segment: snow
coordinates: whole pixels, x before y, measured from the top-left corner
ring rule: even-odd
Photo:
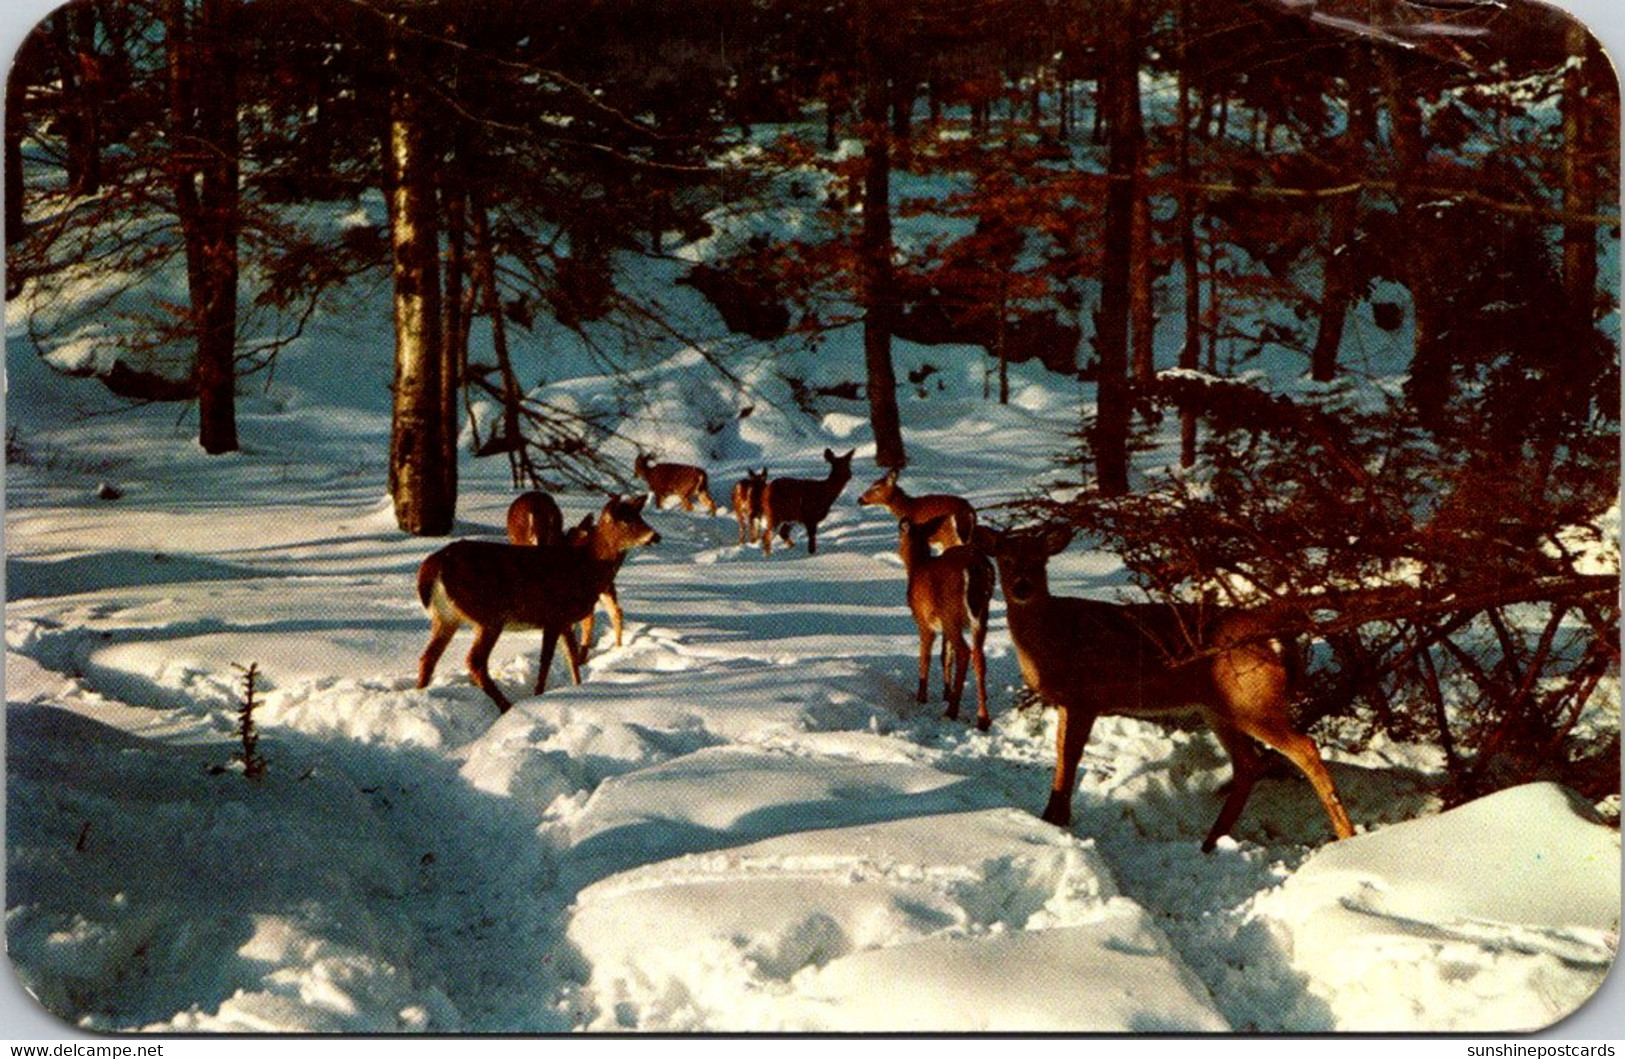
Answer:
[[[716,497],[764,461],[776,475],[823,476],[822,450],[857,448],[854,479],[819,532],[819,552],[739,546],[732,516],[651,512],[664,541],[630,559],[617,581],[628,624],[622,647],[601,635],[579,687],[559,667],[536,697],[537,634],[504,634],[491,667],[517,705],[503,716],[461,669],[462,633],[428,689],[413,687],[428,624],[412,587],[417,564],[440,544],[399,533],[384,493],[390,343],[387,307],[376,289],[321,314],[242,395],[240,454],[204,457],[175,408],[123,409],[94,382],[53,374],[40,356],[100,358],[109,343],[89,334],[37,348],[27,324],[30,295],[7,304],[7,419],[24,451],[6,470],[6,928],[15,975],[44,1008],[79,1030],[172,1033],[1047,1032],[1164,1033],[1509,1032],[1548,1027],[1578,1009],[1603,984],[1618,948],[1620,836],[1561,788],[1524,786],[1445,811],[1437,749],[1390,743],[1322,748],[1360,835],[1332,844],[1316,797],[1296,775],[1260,782],[1234,837],[1200,853],[1229,771],[1210,733],[1105,717],[1093,728],[1068,830],[1041,823],[1055,740],[1054,715],[1014,706],[1020,678],[998,598],[987,648],[994,724],[986,733],[913,700],[916,641],[891,521],[854,500],[877,472],[864,404],[828,399],[816,415],[797,409],[780,369],[818,386],[861,377],[862,349],[849,334],[795,360],[744,349],[736,381],[712,373],[698,349],[674,347],[631,366],[647,404],[621,408],[624,385],[566,332],[527,335],[549,401],[619,418],[608,453],[629,470],[635,443],[709,467]],[[1014,365],[1010,406],[983,401],[981,363],[960,350],[897,345],[897,374],[935,363],[944,388],[903,398],[910,492],[960,492],[989,513],[1051,474],[1089,392],[1030,365]],[[505,466],[463,455],[457,537],[501,538],[510,490]],[[1051,565],[1056,591],[1110,597],[1127,586],[1121,561],[1078,544]],[[259,664],[261,780],[248,780],[233,759],[243,665]],[[702,333],[692,294],[649,278],[686,335]],[[1571,546],[1618,570],[1614,542],[1580,528]],[[567,525],[602,504],[601,495],[561,493]],[[377,210],[342,209],[338,224],[377,224]]]
[[[379,492],[382,410],[354,414],[355,387],[326,388],[330,364],[290,362],[270,397],[249,403],[245,452],[215,462],[196,454],[171,413],[148,410],[60,421],[61,409],[101,400],[88,383],[50,375],[12,331],[10,414],[29,456],[7,475],[8,942],[18,977],[46,1008],[82,1029],[175,1032],[877,1031],[1118,1033],[1524,1029],[1549,1025],[1580,1006],[1605,977],[1617,946],[1619,838],[1556,788],[1534,785],[1440,813],[1436,754],[1428,747],[1326,748],[1361,835],[1329,846],[1314,795],[1296,778],[1262,783],[1233,841],[1198,852],[1228,767],[1212,736],[1115,717],[1100,721],[1084,761],[1075,828],[1056,830],[1033,815],[1047,789],[1054,717],[1012,707],[1018,675],[998,604],[989,648],[996,723],[986,734],[912,702],[913,639],[890,522],[854,504],[867,470],[830,514],[817,556],[739,546],[731,518],[652,513],[664,540],[623,569],[626,644],[601,639],[579,688],[563,676],[501,717],[449,654],[431,688],[411,686],[428,625],[411,591],[414,566],[436,544],[400,535]],[[949,390],[907,404],[914,488],[963,490],[986,507],[1038,474],[1075,416],[1076,385],[1022,372],[1010,408],[983,405],[970,372]],[[798,414],[776,408],[733,462],[712,466],[720,491],[760,456],[784,473],[814,473],[825,445],[873,450],[859,412],[835,410],[779,433],[761,427]],[[680,359],[658,381],[674,451],[703,453],[724,384]],[[458,535],[498,537],[509,491],[493,469],[467,462]],[[268,775],[250,782],[232,760],[241,671],[251,661],[263,672],[257,718]],[[1124,577],[1115,559],[1075,548],[1054,564],[1060,589],[1111,594]],[[512,631],[498,645],[493,671],[516,696],[535,680],[536,634]],[[597,504],[590,495],[562,495],[569,520]],[[95,497],[102,480],[125,492],[116,502]]]

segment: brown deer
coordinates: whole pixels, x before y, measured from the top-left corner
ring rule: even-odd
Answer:
[[[599,596],[598,605],[606,611],[611,619],[615,646],[623,646],[624,615],[618,600],[618,594],[614,579],[629,554],[623,551],[614,561],[615,573],[606,589]],[[593,643],[597,612],[595,607],[579,624],[579,656],[584,661],[590,653]],[[593,526],[593,517],[587,516],[579,524],[567,531],[564,538],[565,542],[577,546],[583,546],[588,542]]]
[[[660,509],[668,497],[677,497],[685,511],[693,511],[696,499],[703,503],[710,514],[715,515],[718,506],[709,493],[707,472],[698,467],[677,463],[654,463],[646,453],[639,453],[634,462],[634,473],[648,485],[653,496],[656,509]]]
[[[851,463],[855,449],[840,457],[826,447],[823,458],[831,465],[826,479],[779,478],[771,480],[763,490],[762,509],[762,539],[764,554],[771,554],[773,534],[778,531],[786,544],[791,543],[789,524],[799,523],[806,528],[809,554],[816,554],[816,533],[818,524],[823,520],[850,479]]]
[[[739,544],[756,543],[761,532],[760,525],[762,514],[762,495],[768,481],[768,468],[764,466],[760,473],[747,469],[747,477],[734,485],[731,496],[731,504],[739,525]]]
[[[522,494],[514,500],[507,513],[507,529],[510,542],[519,545],[550,545],[564,543],[580,546],[587,544],[594,520],[590,515],[566,533],[562,528],[562,513],[550,496],[537,490]],[[624,621],[613,579],[607,589],[600,595],[598,602],[610,615],[615,635],[615,646],[621,647]],[[579,625],[576,651],[578,661],[585,661],[591,651],[596,611],[592,611]],[[616,560],[616,573],[626,557],[624,552]]]
[[[939,631],[943,637],[941,666],[947,718],[957,719],[969,661],[974,668],[978,700],[977,729],[987,731],[991,723],[987,700],[984,646],[995,580],[994,567],[989,558],[970,545],[955,546],[933,555],[930,543],[952,516],[944,515],[918,525],[905,517],[899,521],[899,552],[907,573],[907,599],[919,632],[919,679],[916,700],[926,703],[933,641]],[[967,654],[966,632],[970,634]]]
[[[994,557],[1007,603],[1008,624],[1025,682],[1060,713],[1056,767],[1044,821],[1069,826],[1076,769],[1097,715],[1169,716],[1195,708],[1217,736],[1231,757],[1234,773],[1228,796],[1202,847],[1207,852],[1233,827],[1264,767],[1253,739],[1280,750],[1311,782],[1339,839],[1355,833],[1314,742],[1291,723],[1287,695],[1288,672],[1266,611],[1232,608],[1113,603],[1050,595],[1046,565],[1071,539],[1071,531],[1015,536],[983,528],[976,530],[976,546]]]
[[[894,517],[918,524],[945,516],[933,543],[944,549],[957,545],[969,545],[976,522],[976,514],[972,505],[961,497],[949,494],[931,494],[912,497],[897,485],[898,469],[889,471],[862,493],[858,500],[860,506],[877,505],[885,507]]]
[[[561,543],[563,539],[563,516],[556,502],[546,492],[529,491],[522,494],[511,503],[506,516],[508,537],[513,544],[546,545]]]
[[[512,706],[488,671],[489,656],[505,627],[540,628],[544,634],[535,694],[543,693],[558,639],[563,635],[572,681],[581,683],[580,662],[573,626],[587,616],[616,573],[621,556],[631,548],[660,542],[659,535],[642,519],[643,497],[631,501],[614,496],[605,506],[581,544],[523,545],[471,540],[456,541],[429,555],[419,568],[417,583],[419,600],[432,616],[431,638],[420,659],[417,687],[427,687],[441,654],[464,621],[475,625],[475,638],[466,661],[475,683],[505,712]]]

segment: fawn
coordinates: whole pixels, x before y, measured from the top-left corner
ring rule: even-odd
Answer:
[[[894,517],[918,524],[945,516],[933,542],[941,548],[970,544],[976,521],[976,514],[972,505],[963,498],[949,494],[933,494],[911,497],[897,484],[898,470],[892,469],[866,489],[858,499],[859,506],[876,505],[885,507]]]
[[[1197,709],[1233,760],[1233,778],[1229,793],[1201,848],[1209,852],[1234,825],[1264,767],[1253,739],[1280,750],[1311,782],[1339,839],[1355,833],[1314,742],[1291,723],[1287,697],[1288,672],[1266,611],[1257,609],[1112,603],[1050,595],[1046,562],[1070,542],[1070,531],[1017,536],[978,528],[975,545],[995,559],[1006,600],[1009,627],[1025,682],[1060,713],[1056,766],[1044,821],[1069,826],[1076,770],[1095,718],[1103,713],[1159,717]]]
[[[731,504],[739,525],[739,541],[741,545],[756,542],[761,532],[760,525],[762,514],[762,496],[768,480],[768,468],[764,466],[760,473],[747,469],[747,477],[733,486]]]
[[[851,463],[855,449],[840,457],[826,447],[823,458],[831,465],[826,479],[781,478],[770,480],[762,492],[762,539],[764,554],[771,554],[773,533],[778,530],[785,544],[791,543],[789,523],[801,523],[806,529],[809,554],[816,554],[816,533],[818,524],[826,517],[833,504],[850,479]]]
[[[522,494],[511,503],[506,516],[507,533],[511,543],[531,545],[548,545],[561,543],[563,539],[563,516],[556,502],[546,492],[529,491]]]
[[[418,597],[432,619],[431,637],[420,659],[417,687],[427,687],[442,653],[463,621],[475,625],[475,638],[466,661],[475,683],[505,712],[512,706],[488,671],[489,656],[505,627],[540,628],[544,634],[535,694],[543,693],[558,639],[563,635],[572,681],[581,683],[579,656],[573,626],[588,615],[617,572],[620,557],[631,548],[659,543],[659,535],[642,519],[643,497],[631,501],[614,496],[604,507],[582,543],[527,546],[472,540],[456,541],[429,555],[420,566],[417,579]]]
[[[653,496],[656,509],[660,508],[668,497],[676,496],[685,511],[693,511],[696,499],[704,503],[709,513],[715,515],[718,506],[709,493],[707,472],[698,467],[677,463],[653,463],[647,454],[641,452],[634,461],[634,474],[648,485]]]
[[[933,641],[939,631],[943,637],[941,666],[947,718],[957,718],[969,662],[974,667],[978,699],[977,729],[987,731],[991,723],[987,700],[984,645],[995,578],[992,560],[970,545],[956,545],[934,556],[930,544],[951,516],[943,515],[919,524],[906,517],[899,521],[899,551],[907,573],[907,599],[919,632],[919,679],[916,700],[926,702]],[[966,634],[970,635],[968,656]]]
[[[531,491],[520,495],[510,505],[507,515],[508,536],[511,543],[521,545],[550,545],[564,543],[581,546],[587,542],[594,520],[590,515],[566,533],[562,528],[562,515],[555,501],[544,492]],[[621,647],[624,621],[613,580],[599,597],[598,602],[610,615],[615,635],[615,646]],[[596,611],[592,611],[579,625],[576,647],[577,661],[585,661],[591,650]],[[615,559],[617,573],[626,556],[624,552]]]

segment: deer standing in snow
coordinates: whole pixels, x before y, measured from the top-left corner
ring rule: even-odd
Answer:
[[[933,542],[941,548],[970,544],[977,515],[972,505],[961,497],[949,494],[931,494],[915,497],[908,495],[897,483],[899,471],[893,468],[867,488],[858,499],[859,506],[877,505],[885,507],[894,517],[918,524],[944,516]]]
[[[907,599],[919,632],[919,678],[916,700],[926,703],[933,642],[937,633],[942,634],[942,676],[947,718],[957,718],[969,662],[975,671],[978,705],[977,728],[986,732],[991,722],[987,701],[984,646],[995,579],[993,563],[971,545],[958,545],[933,555],[930,543],[952,516],[944,515],[918,524],[905,517],[899,521],[899,550],[907,575]]]
[[[739,525],[739,541],[741,545],[756,542],[761,532],[760,525],[762,517],[762,495],[768,481],[768,468],[764,466],[760,473],[747,469],[745,478],[734,485],[731,496],[731,505]]]
[[[762,507],[763,530],[762,539],[764,554],[771,554],[773,533],[779,531],[785,544],[791,543],[789,524],[800,523],[806,529],[809,555],[816,554],[816,530],[850,479],[851,463],[855,449],[840,457],[826,447],[824,457],[831,467],[826,479],[777,478],[769,481],[763,492]]]
[[[1233,608],[1111,603],[1050,594],[1046,562],[1070,542],[1071,531],[1021,536],[997,533],[984,527],[975,531],[976,546],[994,558],[1007,603],[1008,624],[1025,682],[1059,713],[1056,763],[1051,793],[1041,818],[1061,826],[1069,826],[1076,770],[1095,718],[1102,713],[1157,718],[1196,709],[1229,753],[1234,773],[1228,796],[1202,847],[1207,852],[1233,827],[1264,767],[1253,739],[1279,750],[1310,780],[1339,839],[1355,833],[1315,743],[1291,723],[1287,695],[1288,672],[1266,611]]]
[[[580,546],[586,543],[594,521],[591,515],[565,533],[562,527],[562,514],[550,496],[537,490],[519,495],[511,504],[507,514],[507,529],[510,543],[522,545],[548,545],[564,543]],[[599,596],[598,604],[610,614],[617,648],[622,645],[624,620],[613,578],[609,585]],[[592,650],[596,614],[595,610],[580,622],[577,632],[577,658],[584,662]],[[617,574],[628,553],[623,552],[615,561]]]
[[[572,680],[580,684],[580,657],[573,626],[589,615],[595,602],[611,583],[626,550],[659,542],[659,535],[642,519],[643,497],[629,501],[615,496],[607,503],[580,544],[525,545],[469,540],[455,541],[426,557],[417,576],[418,597],[432,619],[431,637],[419,661],[418,688],[428,686],[438,660],[458,628],[466,621],[475,626],[475,639],[466,660],[470,674],[503,713],[512,706],[488,671],[489,657],[504,628],[541,628],[543,640],[535,694],[543,693],[557,642],[563,636]]]
[[[506,516],[507,536],[513,544],[546,545],[561,543],[563,539],[563,516],[556,502],[547,493],[533,490],[523,493],[511,503]]]
[[[656,509],[660,508],[668,497],[677,497],[685,511],[693,511],[696,499],[703,503],[712,516],[717,512],[717,504],[709,493],[707,472],[701,468],[681,463],[654,463],[646,453],[640,453],[634,460],[634,474],[648,485],[653,496]]]

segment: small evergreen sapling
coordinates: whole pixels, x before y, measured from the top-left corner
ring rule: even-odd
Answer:
[[[245,778],[259,779],[265,772],[266,762],[257,749],[258,737],[254,722],[253,711],[259,705],[257,683],[259,672],[257,663],[252,663],[247,667],[233,666],[243,673],[241,704],[238,711],[239,721],[236,733],[241,739],[242,749],[237,758],[242,762]]]

